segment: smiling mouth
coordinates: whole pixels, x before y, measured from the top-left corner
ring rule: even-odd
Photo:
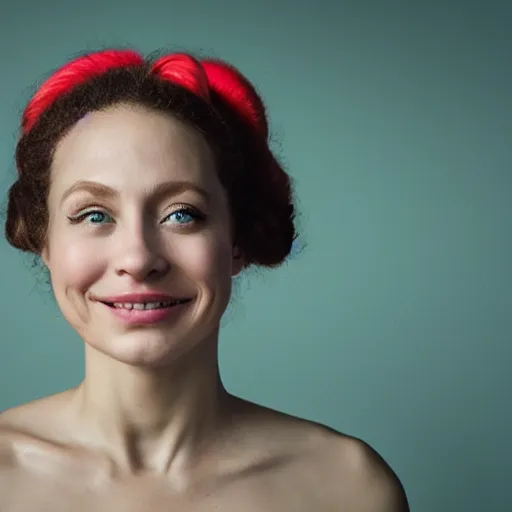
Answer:
[[[173,299],[175,300],[163,301],[146,302],[138,303],[123,303],[101,302],[104,304],[112,308],[116,309],[135,310],[140,311],[161,309],[170,308],[182,304],[184,304],[191,301],[193,299]]]

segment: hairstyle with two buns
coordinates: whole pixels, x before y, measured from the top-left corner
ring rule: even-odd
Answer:
[[[18,249],[40,255],[45,243],[48,221],[47,199],[51,180],[50,172],[54,150],[59,141],[85,114],[121,104],[131,104],[166,112],[196,129],[205,137],[215,155],[219,178],[227,193],[234,223],[234,236],[245,265],[277,266],[289,256],[296,234],[294,220],[295,216],[291,181],[269,148],[269,132],[264,104],[252,84],[233,66],[224,61],[215,59],[199,59],[188,53],[176,53],[147,60],[133,50],[105,50],[80,56],[61,67],[44,82],[29,101],[22,115],[20,136],[16,148],[17,181],[9,188],[5,234],[10,244]]]

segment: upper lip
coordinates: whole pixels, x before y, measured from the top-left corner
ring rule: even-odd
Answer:
[[[143,292],[139,293],[129,293],[113,296],[97,297],[95,300],[106,303],[138,303],[159,302],[163,302],[175,300],[188,300],[189,297],[172,296],[159,292]]]

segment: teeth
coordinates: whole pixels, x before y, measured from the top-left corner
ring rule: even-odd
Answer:
[[[186,302],[185,300],[171,300],[173,301],[159,302],[137,303],[115,303],[112,305],[116,308],[121,308],[131,310],[133,309],[138,310],[148,310],[168,307]]]

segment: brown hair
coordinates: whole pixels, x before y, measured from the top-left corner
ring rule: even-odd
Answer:
[[[219,177],[227,192],[234,224],[235,241],[246,265],[276,266],[283,262],[289,254],[296,235],[291,181],[269,148],[267,122],[263,103],[252,85],[233,67],[223,61],[199,60],[187,54],[165,56],[155,61],[143,59],[134,53],[111,50],[79,57],[59,70],[43,84],[26,108],[22,121],[22,129],[15,152],[18,178],[9,190],[5,231],[8,242],[18,249],[40,255],[44,245],[48,224],[47,200],[50,184],[50,170],[56,145],[78,120],[88,113],[120,104],[133,104],[165,112],[190,125],[204,135],[216,155]],[[138,57],[132,62],[113,65],[111,60],[129,53]],[[105,66],[105,56],[110,57],[110,63]]]

